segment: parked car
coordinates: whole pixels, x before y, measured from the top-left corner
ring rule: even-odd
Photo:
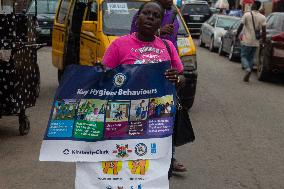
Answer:
[[[194,1],[183,5],[181,9],[181,13],[189,29],[192,36],[201,34],[200,33],[200,29],[202,25],[206,20],[210,18],[212,14],[209,6],[207,2],[205,1]]]
[[[282,12],[274,12],[267,17],[267,39],[266,41],[261,43],[259,53],[259,60],[257,63],[257,75],[258,79],[263,81],[268,80],[272,73],[284,73],[284,13]]]
[[[204,46],[207,44],[209,44],[209,49],[212,53],[219,46],[221,42],[221,38],[225,33],[235,22],[239,20],[239,18],[225,15],[218,14],[214,14],[209,20],[202,24],[201,31],[199,39],[199,46],[203,47]]]
[[[238,28],[239,28],[241,24],[241,20],[240,19],[234,23],[225,34],[221,37],[221,42],[218,51],[219,55],[224,55],[228,54],[229,60],[231,61],[240,59],[240,55],[241,51],[240,44],[239,36],[236,38]]]
[[[28,7],[27,12],[27,14],[31,14],[35,15],[36,14],[38,24],[37,29],[37,41],[46,42],[50,42],[51,40],[51,36],[54,18],[55,17],[56,9],[58,5],[58,0],[32,0]]]

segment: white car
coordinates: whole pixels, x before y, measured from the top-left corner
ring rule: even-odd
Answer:
[[[199,46],[204,46],[207,44],[209,44],[209,50],[212,52],[216,50],[219,46],[221,42],[221,38],[225,33],[235,22],[239,20],[239,18],[225,15],[218,14],[214,14],[213,16],[204,23],[203,24],[201,28],[199,42]]]

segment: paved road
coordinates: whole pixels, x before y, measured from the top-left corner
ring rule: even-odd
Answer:
[[[177,149],[177,156],[189,169],[188,173],[181,175],[176,175],[171,182],[171,188],[178,189],[185,188],[196,189],[284,189],[284,102],[283,96],[284,92],[284,80],[279,80],[269,83],[258,82],[254,74],[248,84],[242,81],[243,73],[238,63],[233,63],[224,58],[212,53],[205,49],[198,49],[198,66],[199,72],[197,96],[194,106],[190,113],[197,139],[193,144],[186,145]],[[57,72],[51,65],[50,48],[44,48],[39,51],[39,61],[42,78],[41,94],[36,106],[28,111],[32,127],[30,134],[24,137],[18,136],[17,121],[14,117],[5,118],[0,120],[0,189],[74,189],[74,165],[70,163],[38,162],[38,158],[40,146],[47,122],[51,103],[57,84]]]

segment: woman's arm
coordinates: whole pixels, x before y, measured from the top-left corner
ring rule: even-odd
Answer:
[[[180,58],[176,49],[173,44],[169,41],[167,39],[167,42],[169,45],[171,51],[170,55],[171,59],[171,64],[172,68],[166,71],[165,74],[166,78],[170,81],[176,84],[177,89],[179,89],[183,87],[185,83],[185,79],[183,75],[182,76],[183,70],[183,66]]]

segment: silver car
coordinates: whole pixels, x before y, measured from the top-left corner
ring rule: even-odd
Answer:
[[[218,14],[214,14],[213,16],[204,23],[203,24],[201,28],[201,32],[199,40],[199,46],[204,46],[207,44],[209,44],[209,50],[212,52],[216,50],[219,46],[221,42],[221,38],[225,33],[235,22],[239,20],[239,18],[225,15]]]

